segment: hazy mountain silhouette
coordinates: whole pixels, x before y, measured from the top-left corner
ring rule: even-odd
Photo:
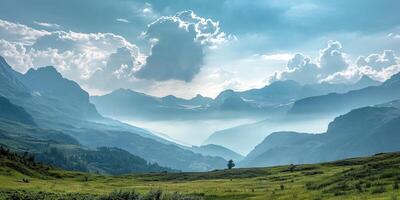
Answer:
[[[199,153],[203,155],[210,156],[216,156],[224,158],[226,160],[233,160],[236,162],[238,162],[244,158],[245,157],[225,147],[219,145],[211,144],[207,144],[209,145],[196,146],[192,146],[191,149],[194,152]]]
[[[280,132],[274,133],[266,137],[264,141],[255,147],[253,151],[247,155],[240,164],[242,166],[262,166],[287,164],[312,163],[336,160],[346,158],[370,155],[382,152],[400,151],[400,146],[398,142],[400,138],[399,132],[400,128],[400,110],[393,107],[363,107],[352,111],[344,115],[337,117],[334,121],[330,123],[327,132],[322,134],[312,134],[289,132]]]
[[[282,114],[291,108],[291,104],[297,100],[307,97],[327,94],[333,92],[343,93],[353,89],[358,89],[369,86],[378,85],[381,83],[366,76],[363,76],[359,81],[353,84],[336,84],[322,83],[307,85],[302,85],[297,82],[289,80],[285,81],[276,81],[262,88],[243,91],[224,90],[214,99],[198,95],[191,99],[184,99],[169,95],[161,98],[125,89],[119,89],[105,95],[91,97],[91,101],[95,104],[100,113],[105,115],[132,118],[159,119],[178,119],[219,117],[223,118],[230,117],[242,117],[248,115],[252,116],[257,115],[265,115],[266,112],[271,113]]]
[[[315,114],[338,113],[344,113],[349,111],[354,108],[378,104],[386,102],[400,98],[400,73],[398,73],[380,85],[367,87],[359,90],[354,90],[343,94],[333,93],[325,95],[320,96],[316,96],[303,99],[296,101],[293,106],[289,112],[291,114]]]

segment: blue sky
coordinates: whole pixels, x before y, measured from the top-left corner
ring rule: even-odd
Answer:
[[[24,72],[30,67],[37,67],[54,64],[63,75],[78,82],[92,94],[101,94],[120,87],[133,89],[159,96],[173,94],[184,97],[190,97],[198,93],[209,96],[214,96],[224,89],[242,90],[262,86],[276,80],[293,79],[302,83],[331,82],[355,82],[361,75],[366,74],[378,80],[384,80],[399,70],[397,55],[400,50],[400,15],[398,11],[400,4],[399,0],[349,0],[327,1],[305,0],[218,0],[135,0],[106,0],[102,1],[90,0],[83,1],[73,0],[36,0],[32,1],[14,0],[2,0],[0,8],[0,54],[18,70]]]

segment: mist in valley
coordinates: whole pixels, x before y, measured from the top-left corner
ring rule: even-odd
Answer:
[[[274,132],[283,131],[291,131],[316,134],[326,132],[329,123],[335,118],[332,116],[326,116],[315,118],[305,117],[293,119],[279,117],[279,119],[271,117],[267,119],[259,117],[249,118],[232,118],[194,119],[180,120],[176,119],[170,120],[148,120],[129,118],[113,117],[131,125],[142,127],[163,138],[186,146],[198,146],[210,144],[217,144],[228,148],[243,155],[247,154],[258,144],[265,139],[265,137]]]
[[[238,126],[246,124],[254,123],[263,119],[261,118],[231,118],[225,119],[221,118],[215,119],[196,119],[180,120],[176,119],[170,120],[148,120],[128,118],[116,118],[126,123],[144,128],[166,139],[188,146],[194,145],[198,146],[203,144],[206,139],[215,132],[218,131]]]

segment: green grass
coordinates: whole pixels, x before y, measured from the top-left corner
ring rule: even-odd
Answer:
[[[11,194],[17,192],[37,194],[40,192],[56,198],[64,195],[91,196],[101,196],[117,191],[134,191],[140,194],[144,195],[151,191],[160,190],[167,194],[172,194],[176,192],[187,195],[196,196],[202,199],[232,200],[299,199],[361,199],[386,199],[393,200],[400,199],[400,190],[398,186],[400,182],[400,153],[378,154],[372,157],[351,159],[328,163],[308,165],[286,166],[263,168],[258,168],[223,170],[201,173],[171,173],[149,174],[133,174],[121,176],[107,176],[60,170],[39,165],[31,166],[1,156],[0,163],[0,198],[5,198]]]

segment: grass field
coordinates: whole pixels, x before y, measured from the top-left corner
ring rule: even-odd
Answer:
[[[224,170],[201,173],[187,173],[137,174],[121,176],[107,176],[59,170],[36,164],[26,164],[20,161],[2,156],[0,162],[0,198],[5,199],[9,198],[11,194],[17,191],[24,193],[33,193],[56,194],[62,195],[71,194],[78,196],[90,195],[94,196],[105,195],[114,191],[135,191],[142,194],[152,191],[159,190],[168,193],[178,192],[187,195],[195,196],[201,199],[232,200],[303,199],[388,199],[393,200],[400,199],[400,153],[392,153],[388,154],[381,154],[366,158],[357,158],[328,163],[308,165],[294,165],[264,168],[259,168]]]

